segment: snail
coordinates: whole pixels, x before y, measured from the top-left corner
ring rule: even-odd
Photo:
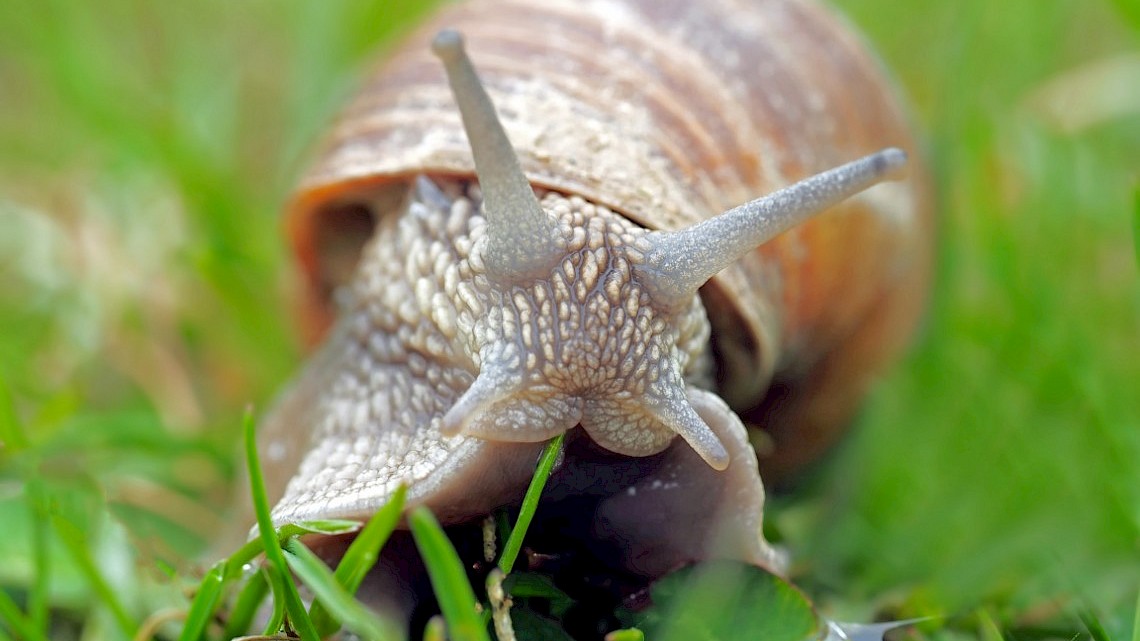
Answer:
[[[777,482],[819,455],[837,438],[875,375],[901,351],[921,312],[930,259],[930,192],[904,111],[875,59],[837,17],[808,0],[677,2],[670,0],[559,0],[536,5],[510,0],[450,5],[389,58],[341,117],[289,207],[287,225],[308,289],[301,309],[309,337],[322,344],[260,425],[259,441],[276,523],[335,517],[367,519],[404,482],[411,505],[428,505],[444,524],[468,522],[521,498],[544,442],[563,432],[572,436],[543,500],[588,507],[561,526],[607,543],[613,562],[640,576],[657,577],[679,564],[718,555],[780,569],[780,560],[760,535],[764,478]]]

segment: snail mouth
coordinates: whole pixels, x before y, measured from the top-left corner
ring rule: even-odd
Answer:
[[[731,558],[779,572],[780,564],[759,534],[763,498],[754,461],[742,461],[725,471],[714,471],[680,439],[658,455],[627,458],[604,449],[578,428],[570,430],[560,462],[549,478],[513,572],[542,575],[573,600],[578,611],[565,622],[582,626],[581,638],[591,638],[590,630],[615,628],[614,612],[618,608],[635,609],[646,604],[647,593],[653,582],[672,571],[707,558]],[[425,568],[409,532],[400,529],[386,545],[358,596],[366,605],[407,622],[414,637],[438,609]],[[486,556],[488,539],[498,549],[504,544],[496,528],[484,528],[484,521],[514,523],[522,497],[502,506],[458,519],[440,518],[474,585],[483,585],[495,562]],[[309,542],[327,562],[334,565],[351,541],[351,536],[336,536]]]

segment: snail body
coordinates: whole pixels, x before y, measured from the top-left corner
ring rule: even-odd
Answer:
[[[549,3],[477,2],[450,7],[393,55],[344,114],[290,207],[288,226],[307,282],[306,324],[324,343],[262,424],[260,435],[276,522],[371,515],[404,482],[411,503],[429,505],[445,523],[468,520],[521,497],[543,441],[570,430],[579,441],[551,482],[550,496],[588,494],[600,497],[593,514],[605,536],[621,541],[630,567],[649,576],[709,553],[710,539],[680,524],[716,518],[722,525],[714,554],[775,565],[758,531],[764,495],[759,472],[778,477],[819,453],[845,424],[873,374],[902,346],[920,310],[929,254],[928,198],[904,116],[875,62],[841,24],[814,3],[789,0],[691,3],[598,1]],[[910,178],[847,198],[898,171],[910,151]],[[443,26],[460,29],[470,46],[477,77],[456,33],[429,38]],[[769,443],[757,462],[752,443]]]

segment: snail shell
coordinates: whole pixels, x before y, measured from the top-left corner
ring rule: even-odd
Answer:
[[[810,1],[560,0],[542,3],[472,2],[447,8],[389,58],[345,111],[289,207],[288,229],[305,278],[304,318],[309,337],[324,344],[263,423],[260,439],[276,521],[368,516],[400,482],[408,482],[410,502],[430,505],[446,523],[471,518],[521,495],[543,440],[580,422],[604,453],[567,461],[552,481],[552,495],[593,491],[613,497],[596,512],[642,558],[672,549],[639,567],[651,575],[707,543],[696,534],[640,544],[673,519],[734,518],[737,547],[720,545],[720,553],[772,564],[758,531],[763,494],[757,469],[777,480],[812,458],[834,440],[876,372],[900,351],[922,307],[930,254],[929,195],[905,115],[876,60],[836,17]],[[674,387],[648,402],[638,396],[653,385],[625,383],[623,369],[592,362],[566,380],[547,372],[523,390],[528,371],[499,375],[515,347],[559,361],[540,324],[529,324],[561,290],[593,289],[615,272],[624,288],[610,302],[669,340],[643,349],[672,358],[658,368]],[[803,214],[775,221],[789,230],[697,277],[685,266],[715,239],[674,240],[726,210],[885,147],[899,147],[912,157],[908,180],[877,186],[800,224]],[[453,93],[429,38],[443,27],[460,29],[523,173],[543,199],[536,218],[497,219],[499,190],[486,176],[499,170],[502,153],[483,164],[484,127],[462,123],[470,118],[460,89]],[[597,466],[619,466],[624,480],[597,489]],[[612,375],[588,390],[579,380],[590,364]],[[871,164],[874,182],[902,156],[894,151]],[[669,496],[645,496],[666,479],[682,488]],[[450,70],[463,51],[436,43]],[[475,183],[473,145],[482,185]],[[794,197],[810,202],[811,188]]]

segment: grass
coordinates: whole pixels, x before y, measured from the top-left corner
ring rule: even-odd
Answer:
[[[565,438],[565,434],[557,436],[544,451],[536,467],[535,480],[528,488],[521,505],[519,518],[508,536],[502,553],[497,564],[500,570],[505,574],[510,573],[521,549],[525,533],[529,526],[534,513],[537,509],[545,480],[552,471]]]
[[[417,545],[424,558],[434,591],[439,599],[441,612],[448,623],[448,637],[458,641],[488,641],[489,637],[484,623],[476,609],[477,601],[468,579],[464,565],[442,528],[426,508],[420,507],[411,512],[408,520]]]
[[[179,641],[192,641],[250,634],[249,628],[271,587],[273,599],[264,635],[289,634],[301,639],[324,639],[344,628],[364,638],[379,641],[402,641],[406,636],[402,626],[380,617],[353,598],[366,573],[371,569],[403,511],[406,488],[400,487],[389,502],[364,525],[337,521],[318,521],[273,528],[255,441],[252,414],[247,414],[243,427],[252,501],[257,516],[259,536],[214,565],[196,587],[179,635]],[[440,603],[448,637],[456,641],[488,641],[487,622],[479,614],[479,604],[461,559],[441,526],[427,509],[420,506],[409,513],[409,524]],[[535,499],[524,503],[508,539],[521,541],[538,505],[538,498],[562,447],[563,437],[556,438],[546,446],[527,494]],[[333,572],[300,538],[312,534],[340,534],[359,531]],[[0,611],[14,632],[27,639],[41,638],[15,605],[1,592]],[[304,584],[315,597],[307,612],[301,602],[296,581]],[[251,572],[245,569],[260,555],[265,554],[265,565]],[[226,622],[219,637],[210,624],[220,615]],[[137,639],[137,626],[127,625],[122,632]],[[509,566],[514,558],[507,559],[508,544],[498,564]],[[232,603],[225,603],[227,591],[237,591]]]
[[[0,291],[0,632],[0,639],[127,639],[153,613],[175,608],[188,618],[158,628],[165,639],[194,626],[216,635],[248,631],[251,610],[285,582],[282,568],[245,577],[241,567],[260,550],[246,547],[236,566],[196,568],[194,562],[225,522],[216,509],[232,496],[243,407],[270,398],[302,358],[286,304],[296,286],[280,234],[279,208],[315,141],[371,57],[427,9],[409,1],[306,3],[204,0],[193,5],[0,0]],[[769,526],[792,546],[797,580],[825,616],[841,620],[944,615],[917,633],[928,638],[1137,638],[1140,588],[1140,300],[1140,21],[1128,0],[908,2],[845,0],[837,2],[867,34],[912,99],[939,185],[941,213],[937,284],[925,330],[912,355],[875,390],[851,439],[801,489],[773,499]],[[234,617],[223,624],[198,614],[228,602]],[[286,566],[292,546],[302,531],[277,532]]]

